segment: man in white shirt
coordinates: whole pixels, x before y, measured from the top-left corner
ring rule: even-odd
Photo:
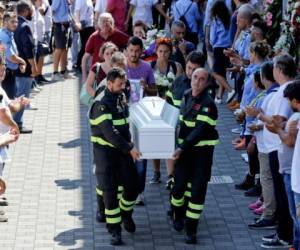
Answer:
[[[94,28],[97,29],[98,29],[98,21],[100,14],[104,13],[105,11],[106,13],[107,1],[108,0],[96,0],[96,3],[94,9],[95,13],[94,18]]]
[[[294,60],[290,55],[284,54],[285,55],[280,55],[274,58],[274,67],[273,71],[274,79],[278,82],[280,86],[277,92],[273,96],[267,105],[266,110],[262,110],[258,115],[258,118],[263,121],[268,129],[265,129],[263,135],[265,144],[269,157],[270,166],[274,184],[274,190],[276,202],[276,211],[278,215],[278,225],[276,235],[267,236],[262,238],[266,242],[261,245],[261,247],[266,248],[274,248],[291,246],[291,244],[293,237],[293,223],[289,211],[289,207],[282,175],[282,164],[280,167],[278,156],[278,152],[281,148],[281,141],[279,137],[272,129],[272,116],[277,116],[282,122],[287,121],[293,112],[288,101],[283,94],[286,87],[292,82],[296,75],[296,66]]]

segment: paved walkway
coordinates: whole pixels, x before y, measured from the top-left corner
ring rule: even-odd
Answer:
[[[16,145],[11,148],[12,162],[5,169],[5,178],[8,184],[6,196],[9,202],[9,206],[5,208],[10,222],[0,224],[0,249],[97,249],[101,250],[112,249],[124,249],[148,250],[152,249],[171,250],[175,249],[228,250],[246,250],[259,249],[261,235],[271,233],[267,231],[252,231],[247,229],[247,224],[253,221],[253,216],[246,206],[254,199],[245,198],[242,192],[236,191],[232,184],[210,184],[207,195],[205,210],[199,226],[198,241],[197,246],[188,246],[183,243],[183,236],[172,229],[170,222],[166,215],[168,193],[164,187],[164,183],[157,185],[147,185],[145,194],[147,206],[135,208],[134,216],[137,226],[137,232],[133,235],[124,232],[123,237],[125,242],[125,246],[115,248],[109,245],[109,238],[104,225],[95,222],[96,203],[91,162],[92,156],[88,133],[88,125],[86,117],[86,108],[80,105],[78,99],[79,87],[78,80],[68,80],[68,81],[45,85],[42,91],[34,97],[33,102],[39,109],[35,111],[25,111],[25,126],[32,127],[34,131],[32,135],[22,135]],[[235,152],[231,146],[232,135],[229,130],[235,126],[232,114],[221,106],[219,110],[220,116],[218,128],[221,136],[221,144],[217,146],[213,169],[213,176],[230,176],[234,181],[238,181],[245,175],[246,165],[241,161],[240,152]],[[151,167],[148,167],[148,181],[151,175]],[[165,168],[163,168],[163,178],[166,178]]]

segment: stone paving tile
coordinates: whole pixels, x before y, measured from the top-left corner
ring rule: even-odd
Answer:
[[[34,97],[33,102],[39,109],[25,112],[25,125],[33,128],[34,132],[30,135],[21,135],[19,142],[11,148],[12,162],[6,166],[4,173],[8,186],[6,196],[9,202],[9,206],[4,208],[9,218],[9,222],[0,224],[0,250],[11,249],[80,249],[87,250],[91,249],[108,250],[120,249],[125,250],[148,250],[152,249],[163,250],[182,250],[186,249],[217,250],[233,249],[246,250],[259,249],[261,235],[271,233],[267,231],[252,231],[247,229],[247,224],[253,221],[254,216],[248,211],[247,205],[255,199],[244,197],[243,193],[234,189],[234,184],[219,184],[209,185],[204,213],[199,224],[198,244],[194,246],[189,246],[183,243],[183,234],[173,231],[169,217],[165,216],[168,208],[168,193],[165,189],[164,184],[166,174],[164,162],[162,168],[163,183],[156,185],[147,184],[145,196],[147,203],[145,207],[136,207],[134,215],[137,226],[137,232],[131,235],[124,231],[123,237],[125,245],[121,247],[113,247],[109,245],[109,237],[104,224],[99,224],[94,220],[96,212],[95,183],[92,168],[92,159],[91,146],[89,142],[89,127],[86,117],[87,109],[79,104],[78,96],[80,88],[77,79],[45,85],[40,93]],[[242,179],[247,169],[247,165],[243,163],[239,152],[233,150],[231,146],[232,135],[230,129],[237,126],[232,115],[222,104],[219,108],[219,130],[221,138],[221,144],[216,147],[213,170],[213,175],[229,175],[236,183]],[[149,161],[147,180],[151,178],[152,172],[151,161]]]

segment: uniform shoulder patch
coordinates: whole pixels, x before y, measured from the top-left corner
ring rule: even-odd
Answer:
[[[208,107],[202,107],[202,112],[209,113],[210,112],[210,108]]]

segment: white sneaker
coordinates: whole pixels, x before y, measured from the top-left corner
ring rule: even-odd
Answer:
[[[75,79],[75,78],[72,74],[71,76],[67,70],[64,74],[61,74],[61,77],[64,79]]]
[[[56,74],[52,74],[51,81],[53,82],[62,81],[64,78],[60,75],[62,74],[57,73]]]
[[[247,153],[242,153],[244,154],[241,154],[242,159],[247,163],[249,162],[249,158]]]
[[[232,89],[229,93],[228,91],[227,100],[226,98],[226,103],[229,103],[231,100],[232,102],[232,100],[234,97],[236,93],[234,89]]]
[[[241,110],[243,109],[236,109],[234,112],[235,117],[236,116],[243,111]]]
[[[38,108],[31,103],[28,104],[30,105],[27,105],[25,109],[28,110],[38,110]]]
[[[222,104],[222,99],[216,96],[214,101],[215,101],[216,104]]]
[[[235,134],[240,134],[241,132],[241,128],[239,127],[240,128],[235,128],[230,131]]]
[[[144,206],[145,204],[144,198],[144,194],[142,193],[140,194],[139,194],[136,200],[135,204],[140,206]]]

